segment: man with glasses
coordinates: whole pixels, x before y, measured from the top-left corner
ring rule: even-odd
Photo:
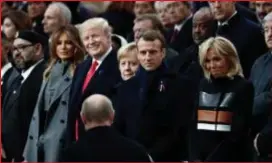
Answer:
[[[23,161],[22,154],[26,140],[29,125],[39,92],[42,83],[43,77],[43,72],[45,69],[45,63],[43,60],[43,48],[47,41],[47,39],[37,33],[30,31],[20,31],[17,38],[14,40],[12,50],[12,56],[14,61],[14,65],[18,68],[20,72],[18,76],[13,80],[6,94],[2,104],[3,108],[2,117],[2,141],[3,145],[2,147],[5,153],[5,155],[2,154],[3,161]]]

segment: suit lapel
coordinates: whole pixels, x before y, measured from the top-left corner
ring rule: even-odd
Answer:
[[[70,84],[71,86],[71,81],[72,79],[69,75],[68,77],[68,73],[66,73],[62,78],[61,82],[59,84],[58,91],[55,92],[57,93],[55,93],[49,106],[50,106],[49,109],[50,111],[52,106],[55,102],[56,102],[66,89],[69,88]]]
[[[74,96],[78,96],[82,95],[82,89],[84,82],[84,81],[89,70],[92,64],[92,59],[90,56],[85,62],[85,63],[81,65],[83,67],[79,67],[78,70],[79,71],[83,71],[76,74],[77,75],[75,79],[73,80],[76,80],[75,87],[75,88],[79,88],[75,90],[74,89],[75,93],[73,93]],[[78,79],[78,80],[76,79],[77,77]]]
[[[90,94],[92,87],[93,86],[97,84],[93,84],[99,82],[98,80],[102,78],[98,77],[106,73],[104,72],[106,71],[111,67],[112,67],[111,61],[113,57],[117,57],[113,54],[113,51],[110,52],[110,53],[104,60],[96,71],[88,85],[83,94],[84,96]],[[83,86],[83,83],[82,84]]]

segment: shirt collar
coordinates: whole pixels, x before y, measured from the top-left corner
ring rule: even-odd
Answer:
[[[237,11],[235,11],[226,21],[222,22],[218,21],[218,26],[227,25],[228,25],[229,20],[233,18],[237,13]]]
[[[24,70],[21,74],[23,78],[22,83],[26,80],[33,70],[39,63],[43,61],[43,59],[39,61],[33,65],[25,71]]]
[[[2,79],[4,75],[12,66],[12,64],[10,63],[8,63],[2,67],[1,70],[1,77]]]
[[[105,59],[110,53],[112,51],[112,47],[111,46],[103,56],[96,60],[97,59],[93,59],[93,61],[91,62],[97,61],[98,65],[96,69],[100,66]]]
[[[175,25],[174,28],[175,30],[180,31],[183,26],[192,16],[192,14],[189,16],[184,20],[180,23]]]

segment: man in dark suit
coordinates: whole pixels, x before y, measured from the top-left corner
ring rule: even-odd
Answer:
[[[235,46],[237,50],[241,63],[245,77],[248,78],[252,66],[254,62],[258,57],[266,52],[267,48],[264,41],[261,27],[249,20],[245,18],[236,10],[235,6],[235,2],[225,1],[214,1],[209,3],[210,7],[217,21],[218,27],[216,34],[224,37],[230,40]]]
[[[84,62],[77,66],[73,80],[71,88],[70,98],[69,102],[68,121],[67,141],[68,144],[75,140],[82,135],[85,131],[81,120],[80,119],[80,109],[83,101],[89,96],[95,93],[99,93],[105,95],[110,98],[113,94],[115,85],[121,80],[120,72],[119,72],[116,52],[112,50],[111,43],[111,31],[110,27],[108,23],[105,19],[101,18],[93,18],[88,20],[87,20],[79,27],[83,43],[89,56]]]
[[[272,52],[271,54],[272,46],[272,12],[264,18],[263,23],[264,32],[265,38],[266,43],[269,49],[269,51],[257,59],[252,68],[251,73],[250,80],[252,81],[255,90],[253,110],[252,127],[252,134],[255,138],[256,142],[258,138],[264,139],[260,141],[261,143],[261,152],[257,161],[266,161],[268,153],[264,152],[263,143],[267,141],[266,136],[261,133],[266,132],[270,130],[271,133],[271,126],[268,125],[265,130],[264,128],[268,123],[271,112],[272,100],[272,75],[271,71],[272,67]],[[268,149],[270,148],[271,155],[272,153],[272,145]],[[269,134],[272,135],[272,133]]]
[[[203,7],[196,12],[193,17],[193,23],[192,34],[194,42],[191,46],[182,51],[178,57],[173,58],[173,63],[170,64],[171,68],[172,68],[180,74],[188,76],[195,84],[197,86],[198,86],[200,78],[204,76],[203,75],[202,68],[200,67],[198,55],[199,51],[199,47],[201,44],[203,42],[210,37],[214,36],[215,30],[215,22],[212,14],[209,8],[207,7]]]
[[[146,148],[154,161],[178,161],[187,159],[187,141],[186,141],[188,126],[193,108],[194,91],[188,80],[170,71],[164,64],[163,59],[165,56],[165,41],[163,36],[158,31],[147,31],[137,40],[138,58],[141,65],[139,71],[136,76],[127,81],[122,85],[118,89],[117,97],[115,102],[116,110],[116,116],[115,127],[124,135],[135,140]]]
[[[81,117],[85,127],[86,133],[84,136],[80,137],[78,141],[66,149],[64,153],[62,161],[69,162],[129,162],[150,162],[150,158],[144,148],[135,142],[126,138],[112,128],[111,125],[114,119],[114,111],[111,100],[103,95],[98,94],[94,94],[87,98],[83,103],[81,113]]]
[[[166,36],[166,40],[170,47],[179,52],[190,46],[193,42],[192,35],[191,29],[192,31],[192,15],[191,6],[190,2],[184,1],[170,1],[165,3],[167,11],[171,16],[171,21],[175,24],[173,28],[172,28],[168,31]]]
[[[47,39],[37,33],[30,31],[20,31],[17,38],[13,42],[13,53],[14,62],[17,68],[21,69],[21,72],[12,83],[7,93],[3,102],[2,123],[2,138],[3,148],[6,154],[6,161],[11,161],[13,158],[15,162],[23,161],[22,154],[26,140],[29,125],[33,112],[42,82],[43,78],[43,72],[45,68],[45,65],[43,61],[43,45],[46,44]]]
[[[32,20],[32,30],[36,32],[46,36],[46,34],[44,33],[42,21],[43,20],[43,16],[47,7],[47,3],[45,2],[27,2],[27,11],[28,15]]]

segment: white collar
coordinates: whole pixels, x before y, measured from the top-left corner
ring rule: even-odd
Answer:
[[[23,78],[22,82],[20,83],[22,83],[26,80],[33,70],[39,63],[43,61],[43,59],[42,59],[36,63],[29,68],[25,71],[21,73],[21,74]]]
[[[180,23],[175,25],[174,28],[174,30],[180,31],[183,26],[187,21],[189,19],[192,17],[192,14],[189,16],[184,20]]]
[[[2,79],[4,75],[11,67],[12,69],[12,64],[10,63],[8,63],[2,67],[1,70],[1,77]]]
[[[218,20],[218,26],[227,25],[228,25],[229,20],[234,17],[237,13],[237,11],[235,11],[226,21],[222,22],[219,22]]]
[[[102,63],[105,59],[110,53],[112,51],[112,47],[110,47],[104,55],[98,59],[97,60],[93,58],[92,64],[94,61],[97,61],[98,65],[96,68],[97,71],[98,68]]]

